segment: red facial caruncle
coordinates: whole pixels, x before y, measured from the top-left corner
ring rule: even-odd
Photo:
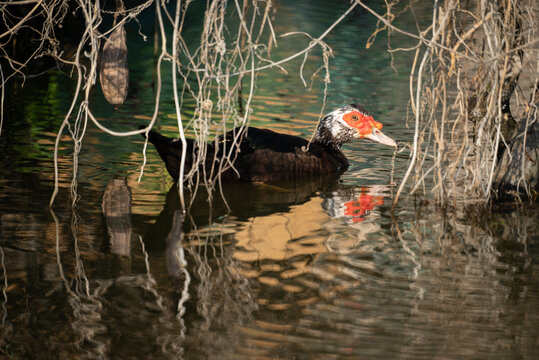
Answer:
[[[343,116],[343,120],[350,126],[358,130],[360,137],[362,138],[373,133],[373,128],[382,129],[383,125],[379,122],[375,121],[372,116],[363,114],[358,111],[353,111],[348,113]]]

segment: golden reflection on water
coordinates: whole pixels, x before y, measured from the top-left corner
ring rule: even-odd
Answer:
[[[240,261],[251,261],[267,259],[274,260],[282,260],[299,255],[308,254],[315,254],[326,251],[324,244],[325,238],[323,234],[323,223],[327,221],[329,217],[321,208],[322,198],[313,198],[304,204],[292,207],[288,213],[280,213],[252,218],[247,221],[235,235],[238,249],[233,256]]]

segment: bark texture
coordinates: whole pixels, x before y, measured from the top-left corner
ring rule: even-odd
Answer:
[[[539,123],[537,119],[537,111],[535,111],[530,121],[522,120],[518,123],[517,131],[503,152],[497,167],[494,183],[498,199],[502,199],[515,196],[536,196],[539,190]]]
[[[123,104],[127,96],[128,90],[128,82],[129,74],[127,60],[126,32],[123,25],[116,28],[108,38],[102,50],[101,61],[100,80],[102,91],[106,100],[113,105],[118,105]]]

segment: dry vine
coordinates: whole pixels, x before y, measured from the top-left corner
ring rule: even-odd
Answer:
[[[410,163],[395,197],[395,205],[406,186],[410,186],[410,194],[432,188],[438,201],[485,201],[491,197],[499,157],[509,140],[518,121],[535,122],[537,100],[534,89],[518,79],[525,77],[532,86],[539,81],[538,59],[537,11],[532,0],[519,1],[509,0],[464,2],[457,0],[434,1],[431,25],[414,34],[400,29],[392,24],[396,16],[395,9],[400,1],[386,1],[386,11],[382,16],[359,0],[352,1],[346,12],[318,37],[309,36],[312,40],[304,50],[277,61],[271,58],[270,53],[278,38],[272,26],[272,1],[222,0],[208,2],[198,47],[194,50],[188,47],[182,35],[183,26],[192,1],[177,1],[169,5],[164,1],[149,0],[127,10],[119,0],[116,11],[101,10],[99,1],[77,0],[74,4],[65,0],[41,1],[43,0],[0,2],[4,25],[8,29],[0,34],[3,44],[10,44],[23,29],[37,35],[38,43],[28,54],[27,58],[14,60],[4,46],[0,46],[3,61],[0,67],[2,90],[0,101],[0,132],[3,120],[4,85],[14,76],[28,77],[27,68],[31,61],[44,56],[52,57],[58,66],[70,67],[76,76],[77,84],[71,105],[58,132],[55,147],[55,189],[51,199],[51,206],[58,191],[58,151],[62,134],[67,130],[74,141],[72,191],[76,199],[77,160],[89,121],[111,136],[129,136],[147,132],[156,122],[159,109],[162,83],[161,72],[164,60],[170,62],[179,138],[185,147],[185,131],[188,127],[196,135],[195,158],[199,164],[205,158],[207,141],[235,127],[239,127],[233,143],[238,144],[249,121],[257,73],[275,66],[286,71],[281,65],[302,55],[305,61],[310,51],[317,45],[324,51],[325,83],[329,81],[328,60],[332,50],[322,40],[358,5],[379,19],[379,25],[367,45],[371,44],[376,34],[387,29],[389,35],[398,33],[418,41],[415,47],[390,51],[415,51],[415,59],[410,76],[410,101],[415,121]],[[123,132],[113,131],[99,122],[91,112],[90,95],[97,80],[101,44],[115,29],[132,20],[151,5],[155,5],[160,50],[156,64],[155,105],[151,120],[146,129]],[[198,184],[205,183],[209,196],[219,183],[219,173],[232,166],[237,148],[232,146],[221,159],[214,159],[214,167],[208,170],[194,165],[189,173],[184,174],[184,166],[180,170],[180,184],[187,184],[196,189]],[[66,18],[72,13],[82,14],[86,26],[73,56],[66,57],[56,34]],[[190,95],[196,102],[196,112],[192,119],[184,121],[181,115],[182,102]],[[108,31],[98,31],[105,16],[114,16],[116,21]],[[216,132],[209,132],[216,111],[220,113],[221,121]],[[528,179],[521,178],[517,183],[530,193]],[[510,99],[519,116],[513,116],[509,109]],[[179,186],[181,202],[184,209],[183,186]],[[413,11],[414,0],[405,7]],[[172,43],[167,43],[168,33],[172,33]],[[298,76],[303,80],[303,62]],[[241,88],[245,79],[247,89]],[[180,89],[178,74],[183,84]],[[296,33],[281,36],[306,34]]]
[[[393,208],[410,180],[410,195],[431,187],[438,203],[472,203],[489,201],[494,192],[495,180],[504,169],[499,163],[499,155],[505,150],[509,156],[526,151],[526,137],[536,119],[537,92],[535,88],[539,81],[537,9],[533,1],[520,1],[510,0],[465,2],[457,0],[434,1],[432,23],[424,30],[414,34],[399,29],[391,23],[395,17],[390,10],[399,1],[385,2],[388,10],[382,17],[360,1],[360,5],[377,17],[384,28],[419,40],[416,46],[408,49],[395,49],[390,51],[416,51],[410,75],[410,101],[414,119],[414,136],[409,166],[395,196]],[[525,178],[524,166],[529,166],[523,159],[520,177],[514,186],[531,195],[530,183],[538,181],[533,176]],[[524,145],[511,148],[508,144],[511,138],[519,135],[524,137]],[[518,116],[513,117],[510,106],[518,112]],[[526,123],[515,132],[519,122]],[[411,1],[408,6],[411,10],[415,2]]]
[[[195,134],[196,143],[194,156],[196,160],[189,173],[184,174],[185,150],[183,154],[179,184],[188,184],[196,191],[198,184],[205,183],[209,196],[219,183],[219,174],[232,166],[239,142],[250,119],[251,103],[254,93],[257,73],[269,68],[277,67],[286,72],[282,65],[300,56],[305,56],[299,74],[303,81],[303,66],[311,50],[318,45],[323,49],[326,87],[329,80],[329,59],[332,50],[322,41],[358,4],[352,1],[347,11],[317,38],[305,33],[286,34],[281,36],[307,35],[312,40],[304,50],[277,61],[272,60],[270,54],[272,47],[277,44],[277,38],[271,22],[273,4],[271,0],[256,1],[240,0],[229,1],[221,0],[208,2],[198,47],[193,50],[188,47],[182,35],[182,29],[192,1],[177,1],[172,4],[162,1],[149,0],[134,8],[126,9],[121,0],[116,1],[117,11],[103,10],[99,1],[77,0],[74,5],[66,0],[45,1],[24,1],[0,2],[1,9],[8,29],[0,38],[7,37],[9,42],[14,39],[19,28],[27,28],[39,35],[40,42],[24,61],[15,61],[4,48],[0,47],[11,71],[6,77],[0,64],[0,73],[2,77],[2,106],[4,85],[15,75],[25,77],[28,64],[37,57],[50,56],[60,65],[71,67],[77,82],[70,107],[65,116],[56,138],[54,154],[55,187],[50,202],[52,206],[58,191],[58,151],[62,135],[67,129],[74,143],[72,187],[73,199],[76,197],[77,159],[82,147],[82,143],[89,121],[111,136],[131,136],[149,131],[156,122],[159,109],[162,84],[161,72],[163,60],[171,63],[174,101],[179,138],[186,149],[185,129],[189,128]],[[121,132],[111,130],[98,121],[91,110],[90,95],[97,80],[101,47],[105,39],[119,27],[132,20],[151,5],[155,5],[158,34],[155,40],[161,45],[156,66],[155,105],[151,120],[146,129]],[[206,158],[206,144],[210,137],[210,129],[216,110],[222,119],[214,136],[218,136],[231,128],[239,127],[231,149],[225,149],[223,159],[214,159],[214,166],[206,173],[206,168],[195,166]],[[82,15],[85,23],[85,30],[80,39],[74,56],[66,57],[62,52],[56,33],[69,13]],[[190,95],[196,102],[195,116],[187,121],[182,120],[181,109],[184,101]],[[114,26],[103,33],[98,30],[106,16],[114,16]],[[11,12],[25,6],[32,8],[20,19]],[[179,186],[181,206],[185,208],[183,186]],[[146,162],[145,145],[141,176]],[[248,85],[246,90],[241,88],[245,78]],[[172,42],[167,44],[167,36],[172,33]],[[234,33],[233,26],[238,27],[231,39],[228,33]],[[179,87],[178,74],[184,86]]]

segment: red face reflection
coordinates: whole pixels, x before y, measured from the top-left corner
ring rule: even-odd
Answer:
[[[357,200],[350,201],[345,204],[345,208],[344,215],[352,217],[352,222],[356,223],[364,221],[366,217],[375,206],[383,205],[384,201],[382,196],[377,196],[371,195],[362,192]]]

